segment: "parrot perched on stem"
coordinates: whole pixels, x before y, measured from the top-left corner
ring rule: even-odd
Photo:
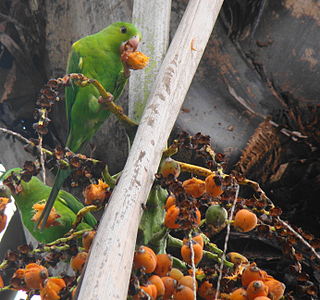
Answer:
[[[20,184],[21,187],[17,190],[10,188],[11,192],[9,194],[5,188],[5,184],[1,189],[6,197],[12,195],[19,210],[24,225],[36,240],[42,243],[49,243],[60,238],[70,230],[74,221],[76,220],[76,215],[80,209],[84,207],[81,202],[77,200],[74,196],[69,193],[62,190],[58,192],[54,206],[53,218],[51,218],[51,226],[46,227],[42,230],[35,226],[35,222],[34,218],[37,213],[36,209],[43,200],[47,199],[52,189],[52,188],[46,185],[36,177],[33,176],[30,181],[27,182],[21,179]],[[92,214],[87,213],[77,228],[79,230],[88,228],[89,229],[96,225],[97,221]],[[3,182],[14,172],[15,176],[18,176],[22,169],[17,168],[6,171],[0,178]],[[10,183],[6,185],[10,187]]]
[[[117,22],[110,25],[98,33],[84,37],[72,45],[67,67],[67,74],[72,73],[81,73],[89,78],[98,80],[106,90],[113,95],[115,101],[121,95],[128,78],[128,70],[125,64],[121,60],[121,53],[126,50],[136,51],[141,37],[141,33],[133,24],[121,22]],[[66,88],[65,92],[66,114],[69,125],[69,130],[67,140],[65,146],[73,152],[78,152],[86,142],[90,140],[110,114],[98,101],[100,95],[97,89],[92,85],[81,87],[73,85]],[[49,214],[58,193],[64,181],[71,173],[70,169],[59,169],[56,175],[55,182],[46,204],[46,206],[39,220],[39,224],[44,228]]]

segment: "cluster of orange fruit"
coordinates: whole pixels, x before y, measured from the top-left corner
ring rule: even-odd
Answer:
[[[62,289],[66,287],[65,281],[61,278],[53,277],[49,277],[47,268],[43,266],[36,263],[30,263],[23,269],[19,269],[15,271],[11,280],[11,284],[14,289],[19,290],[29,291],[33,289],[40,290],[40,295],[42,300],[49,300],[60,299],[59,295]]]
[[[183,182],[182,186],[187,194],[195,198],[200,198],[205,192],[212,197],[217,197],[224,193],[218,176],[210,175],[206,177],[205,181],[195,178],[188,179]],[[176,199],[174,195],[169,195],[166,201],[165,207],[166,211],[164,222],[165,226],[171,229],[179,229],[182,225],[178,223],[181,216],[181,209],[176,203]],[[235,215],[233,223],[234,228],[242,232],[247,232],[253,230],[256,226],[258,220],[256,214],[247,209],[240,209]],[[208,224],[213,224],[221,226],[226,223],[227,213],[225,209],[218,205],[214,204],[207,209],[206,220]],[[195,208],[193,214],[193,222],[195,226],[199,225],[201,221],[201,214],[198,208]]]
[[[148,275],[147,280],[139,286],[139,292],[132,298],[135,300],[146,299],[146,294],[152,299],[158,299],[195,300],[194,288],[200,297],[206,300],[213,300],[216,296],[216,290],[210,282],[204,279],[199,285],[197,280],[194,281],[192,276],[183,274],[179,269],[172,267],[172,257],[168,254],[160,254],[156,255],[152,249],[146,246],[140,246],[134,256],[134,269],[142,269],[144,273]],[[284,295],[285,285],[271,276],[265,271],[258,268],[255,263],[248,265],[242,270],[241,279],[242,287],[235,290],[229,294],[223,293],[219,294],[219,299],[240,300],[278,300]],[[190,248],[186,251],[181,249],[181,253],[184,261],[190,264],[191,260]],[[202,236],[198,235],[193,238],[194,244],[199,245],[199,249],[203,247],[203,241]],[[194,252],[195,263],[201,261],[202,255],[197,256],[197,251]],[[204,275],[201,269],[197,269],[196,275]],[[185,239],[183,247],[191,241]],[[192,269],[188,271],[192,274]],[[206,276],[199,276],[203,278]]]
[[[285,285],[281,282],[275,279],[271,276],[267,274],[267,272],[257,267],[255,263],[252,263],[243,270],[241,277],[242,287],[235,290],[231,293],[229,299],[232,300],[279,300],[284,294],[285,289]]]
[[[47,268],[37,263],[30,263],[24,268],[20,268],[16,270],[11,279],[11,285],[13,289],[18,290],[28,291],[33,290],[40,290],[40,295],[42,300],[57,300],[61,298],[61,291],[68,286],[67,285],[63,278],[53,277],[49,277],[49,274]],[[84,249],[84,251],[78,253],[71,258],[70,263],[71,267],[77,273],[75,274],[80,274],[87,259],[89,250],[96,232],[94,231],[88,231],[83,234],[82,238],[82,242]],[[4,286],[1,276],[0,279],[0,287]],[[72,289],[72,295],[76,294],[75,293],[76,289]]]
[[[172,257],[168,254],[155,254],[151,248],[144,246],[140,246],[138,250],[135,252],[134,259],[134,269],[142,269],[146,274],[150,274],[146,282],[139,287],[139,292],[132,298],[135,300],[145,299],[147,294],[152,299],[156,299],[160,298],[164,300],[172,299],[173,298],[177,300],[194,300],[194,286],[197,286],[197,282],[194,282],[192,276],[184,276],[180,270],[172,267],[173,262]]]

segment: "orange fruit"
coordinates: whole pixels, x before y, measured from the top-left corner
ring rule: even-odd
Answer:
[[[153,275],[148,279],[150,283],[156,286],[157,290],[157,297],[164,296],[165,292],[165,287],[163,282],[159,276],[157,275]]]
[[[48,269],[43,266],[35,263],[31,263],[26,266],[24,274],[24,280],[28,288],[33,289],[40,289],[40,287],[43,282],[48,276]]]
[[[267,273],[259,268],[257,267],[255,263],[252,263],[244,269],[244,270],[241,277],[241,281],[243,286],[246,287],[253,281],[258,280],[265,280]]]
[[[0,214],[0,231],[1,233],[4,229],[6,225],[7,221],[7,215],[5,215],[2,211]]]
[[[137,51],[124,51],[121,55],[121,60],[126,64],[129,69],[135,69],[133,70],[142,69],[147,66],[147,65],[149,61],[149,57],[148,57],[141,52]]]
[[[215,295],[216,295],[216,291],[212,284],[208,281],[204,281],[200,286],[198,290],[198,294],[203,298],[206,300],[210,300],[214,299]]]
[[[180,212],[180,210],[176,205],[172,205],[167,211],[165,215],[164,225],[169,228],[174,229],[176,229],[180,227],[181,225],[176,223],[177,220]]]
[[[62,289],[66,287],[65,281],[63,280],[64,279],[51,277],[51,278],[46,279],[40,289],[40,292],[41,300],[58,300],[60,299],[60,295],[59,294]]]
[[[252,230],[256,227],[257,223],[257,216],[252,212],[246,209],[242,209],[238,211],[235,216],[233,226],[239,231],[244,232],[248,232]]]
[[[202,180],[201,180],[194,177],[190,179],[184,181],[182,185],[186,193],[192,196],[193,197],[198,198],[202,196],[204,194],[205,190],[205,182]]]
[[[270,276],[264,281],[265,285],[269,288],[269,291],[268,296],[273,300],[278,300],[284,295],[285,289],[286,288],[284,284]]]
[[[15,289],[17,290],[21,290],[28,291],[29,289],[26,285],[25,280],[24,282],[25,269],[17,269],[13,275],[10,281],[11,286]]]
[[[174,292],[173,295],[175,300],[194,300],[194,293],[192,289],[186,286],[180,285],[178,285],[178,286]]]
[[[165,299],[170,299],[170,298],[173,294],[175,289],[176,283],[177,283],[175,279],[171,278],[172,277],[164,276],[166,277],[161,277],[162,282],[163,281],[165,288],[164,300]]]
[[[91,184],[87,186],[83,192],[83,195],[85,199],[85,204],[88,205],[92,205],[90,204],[97,205],[102,204],[106,199],[110,197],[111,194],[109,185],[104,182],[100,179],[99,179],[97,184]]]
[[[175,205],[176,201],[176,199],[174,195],[169,195],[169,196],[166,201],[165,208],[167,211],[171,206]]]
[[[201,260],[203,256],[203,249],[200,244],[197,243],[193,241],[189,241],[181,247],[181,255],[184,261],[189,264],[191,265],[191,257],[192,259],[191,246],[192,246],[194,254],[194,264],[197,265]]]
[[[178,162],[170,158],[166,158],[165,161],[164,159],[160,165],[160,174],[164,177],[168,177],[169,175],[173,175],[175,178],[179,176],[181,171],[180,166]]]
[[[172,268],[170,272],[169,271],[169,276],[178,281],[178,280],[184,276],[182,272],[180,270],[176,268]]]
[[[178,283],[181,285],[186,286],[193,290],[194,290],[194,281],[192,276],[186,275],[188,276],[184,276],[178,280]],[[195,281],[196,291],[198,288],[198,284],[196,279]]]
[[[196,234],[196,235],[192,237],[192,240],[196,242],[201,245],[202,249],[204,246],[204,241],[202,236],[200,235],[202,234]],[[185,244],[190,240],[188,238],[184,238],[183,241],[184,245]]]
[[[78,255],[73,256],[70,261],[70,264],[72,268],[75,272],[81,272],[87,259],[88,255],[88,253],[83,251],[84,252],[80,252],[76,254]]]
[[[151,248],[144,246],[140,246],[138,250],[135,252],[134,257],[134,267],[137,268],[144,268],[145,273],[151,273],[155,270],[157,262],[156,256],[154,252]]]
[[[93,231],[89,231],[84,233],[82,236],[82,243],[84,248],[86,252],[88,252],[90,248],[93,241],[94,236],[95,237],[96,232],[94,229]]]
[[[219,176],[211,175],[210,175],[206,177],[205,182],[205,189],[206,193],[213,197],[217,197],[221,195],[223,193],[221,180]]]
[[[247,297],[247,293],[245,289],[243,288],[239,288],[235,290],[230,294],[230,296],[229,300],[245,300],[249,299]]]
[[[255,280],[250,283],[247,288],[247,294],[248,300],[253,300],[257,297],[262,296],[267,296],[268,294],[268,288],[264,283],[263,281],[259,280]]]
[[[162,276],[167,276],[170,271],[171,271],[173,262],[172,259],[171,255],[167,254],[160,254],[156,255],[157,264],[156,267],[154,271],[157,275]]]

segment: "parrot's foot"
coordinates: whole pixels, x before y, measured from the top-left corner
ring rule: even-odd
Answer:
[[[108,110],[108,104],[112,102],[113,102],[114,97],[113,96],[112,94],[109,94],[108,97],[104,97],[100,96],[98,99],[99,104],[107,104],[106,106]]]

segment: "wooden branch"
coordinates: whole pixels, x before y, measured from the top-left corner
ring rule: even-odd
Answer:
[[[136,25],[141,31],[143,35],[143,40],[138,50],[141,51],[151,58],[149,64],[145,69],[134,72],[131,73],[129,84],[129,117],[137,122],[139,122],[142,116],[143,111],[150,93],[152,85],[154,82],[158,73],[169,43],[169,31],[171,7],[171,0],[161,1],[156,1],[134,0],[133,10],[132,23]]]
[[[93,244],[80,290],[79,299],[83,300],[92,299],[126,299],[138,227],[143,210],[141,204],[145,203],[150,190],[168,137],[173,126],[198,65],[221,7],[223,0],[190,0],[187,8],[163,63],[150,96],[125,167],[102,218]]]

